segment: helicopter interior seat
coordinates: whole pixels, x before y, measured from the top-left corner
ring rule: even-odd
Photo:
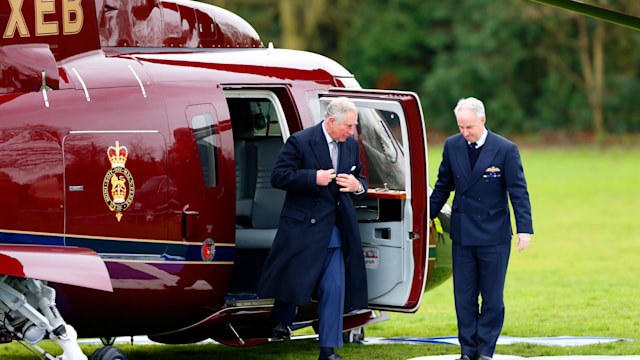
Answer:
[[[255,187],[256,167],[256,151],[254,142],[243,139],[234,140],[235,158],[236,184],[236,226],[240,228],[245,227],[250,227],[251,223],[251,212]]]
[[[270,180],[271,174],[275,160],[283,144],[281,137],[272,137],[263,139],[257,139],[255,143],[257,158],[257,165],[256,182],[252,205],[251,206],[251,228],[236,228],[236,249],[270,249],[277,230],[280,218],[280,213],[284,202],[285,194],[284,190],[272,188]]]
[[[241,228],[246,228],[251,226],[251,210],[254,195],[257,164],[255,142],[255,135],[251,108],[246,99],[236,98],[228,98],[227,101],[232,121],[232,125],[234,145],[235,168],[236,182],[236,227]]]

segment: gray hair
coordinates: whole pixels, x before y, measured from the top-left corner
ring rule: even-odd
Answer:
[[[463,109],[467,109],[473,112],[476,116],[478,120],[485,116],[485,110],[484,105],[482,101],[476,98],[473,97],[461,98],[454,109],[454,113],[457,117],[459,111]]]
[[[354,103],[349,99],[345,97],[340,97],[331,101],[328,105],[324,114],[324,119],[327,120],[332,116],[336,121],[337,124],[345,120],[347,112],[352,111],[357,114],[357,109]]]

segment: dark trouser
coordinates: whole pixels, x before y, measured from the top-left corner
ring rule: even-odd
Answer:
[[[472,359],[480,355],[493,356],[498,338],[502,329],[505,313],[503,295],[505,280],[511,246],[510,242],[493,246],[463,246],[457,242],[453,242],[452,249],[454,292],[455,302],[458,324],[458,335],[462,354],[469,355]],[[479,307],[478,298],[479,294],[482,298],[482,307]]]
[[[340,348],[344,345],[342,336],[345,292],[345,266],[342,248],[339,247],[340,241],[339,233],[335,227],[329,246],[339,246],[337,247],[331,247],[326,250],[322,271],[317,287],[318,304],[317,308],[319,320],[319,347]],[[273,310],[273,314],[283,323],[290,326],[294,320],[296,305],[291,303],[284,302],[276,300]]]
[[[323,274],[318,285],[318,290],[319,342],[319,347],[340,348],[344,345],[342,336],[345,292],[345,266],[342,248],[327,248],[323,269]]]

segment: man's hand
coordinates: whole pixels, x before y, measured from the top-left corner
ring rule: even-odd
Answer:
[[[340,187],[341,185],[340,192],[356,192],[359,188],[361,184],[352,174],[338,174],[336,178],[336,182]]]
[[[333,169],[329,169],[327,170],[317,170],[316,177],[316,184],[319,186],[326,186],[333,181],[334,178],[336,178],[335,170]]]
[[[518,247],[518,251],[520,252],[527,248],[529,246],[530,242],[530,234],[522,233],[517,233],[516,247]]]

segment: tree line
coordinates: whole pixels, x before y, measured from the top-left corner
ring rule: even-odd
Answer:
[[[342,64],[355,75],[363,88],[395,89],[413,91],[420,96],[428,128],[451,133],[457,129],[452,111],[459,97],[475,96],[485,101],[488,123],[493,130],[504,133],[587,132],[601,139],[608,133],[640,133],[640,103],[637,99],[640,92],[640,32],[526,0],[225,0],[207,0],[238,14],[255,26],[265,45],[272,41],[276,47],[306,50],[326,55]],[[640,0],[588,0],[590,4],[640,16]]]

